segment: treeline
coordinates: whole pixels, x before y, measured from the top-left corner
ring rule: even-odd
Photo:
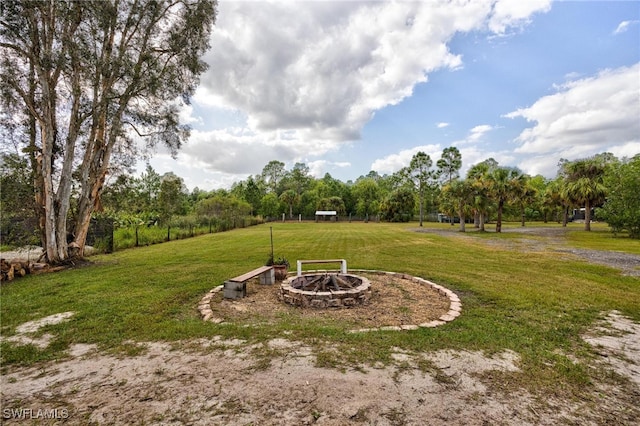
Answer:
[[[123,175],[105,189],[102,203],[112,211],[151,215],[162,223],[173,217],[191,217],[195,224],[205,225],[213,223],[225,227],[243,226],[241,222],[250,218],[256,221],[305,218],[313,219],[317,210],[333,210],[345,219],[405,222],[412,220],[446,221],[459,222],[463,231],[467,220],[483,230],[486,222],[496,221],[496,231],[500,233],[502,221],[556,221],[564,224],[573,219],[573,211],[583,212],[586,231],[590,229],[593,210],[599,220],[607,221],[615,232],[627,232],[636,237],[640,235],[640,154],[631,159],[619,159],[608,152],[575,161],[560,160],[556,179],[547,179],[540,175],[530,176],[515,168],[501,166],[491,158],[472,166],[465,176],[459,176],[463,158],[457,148],[449,147],[444,150],[436,163],[424,152],[416,153],[407,166],[390,175],[381,175],[373,171],[352,181],[343,182],[326,173],[322,178],[314,178],[305,164],[297,163],[289,170],[282,161],[274,160],[265,165],[262,172],[235,183],[229,190],[203,191],[197,188],[189,193],[180,178],[172,174],[160,176],[150,168],[139,178]]]
[[[496,231],[500,233],[502,221],[556,221],[564,224],[573,219],[573,211],[584,212],[585,229],[589,231],[593,211],[598,220],[606,221],[614,232],[626,232],[636,239],[640,234],[640,155],[627,159],[619,159],[608,153],[574,161],[560,160],[556,179],[528,175],[515,168],[501,166],[491,158],[472,166],[464,176],[460,176],[462,158],[456,147],[445,148],[437,163],[422,151],[415,154],[407,166],[390,175],[381,175],[373,171],[352,181],[343,182],[326,173],[322,178],[314,178],[305,164],[298,163],[288,170],[283,162],[274,160],[265,165],[262,172],[235,183],[230,189],[188,191],[182,178],[172,173],[159,174],[150,166],[138,177],[123,173],[106,185],[100,199],[99,215],[114,219],[116,227],[115,248],[143,245],[210,232],[216,232],[280,219],[314,219],[316,210],[334,210],[342,219],[405,222],[416,220],[459,222],[460,230],[464,231],[467,222],[482,230],[488,221],[496,222]],[[33,192],[27,162],[18,155],[3,155],[1,164],[2,240],[4,244],[39,243],[34,213]]]

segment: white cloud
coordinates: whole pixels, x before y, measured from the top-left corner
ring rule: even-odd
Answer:
[[[449,126],[450,124],[451,123],[444,122],[440,122],[436,124],[436,127],[439,128],[445,128]]]
[[[492,14],[488,24],[490,30],[497,34],[504,34],[509,27],[519,27],[529,23],[531,16],[537,12],[548,12],[551,8],[551,0],[499,0],[493,6]]]
[[[457,33],[488,29],[501,33],[507,29],[525,23],[531,14],[548,8],[547,2],[537,2],[524,6],[502,0],[480,0],[469,2],[299,2],[263,1],[259,2],[225,1],[219,3],[217,20],[211,41],[211,49],[203,59],[210,64],[193,99],[196,108],[184,111],[184,122],[208,124],[216,113],[222,111],[234,126],[216,130],[195,132],[179,154],[180,161],[184,164],[238,177],[258,173],[269,160],[276,159],[291,164],[300,161],[315,165],[325,153],[337,150],[342,144],[359,139],[361,130],[377,111],[411,96],[417,84],[427,82],[429,73],[441,69],[456,69],[462,67],[462,57],[449,51],[448,44]],[[382,168],[393,169],[393,158],[377,160]],[[440,129],[449,125],[443,122],[436,124]],[[322,167],[340,167],[326,163]]]
[[[324,176],[328,172],[333,169],[334,170],[340,168],[346,168],[351,166],[351,162],[332,162],[324,160],[318,160],[305,163],[309,168],[310,174],[316,178],[320,178]]]
[[[403,150],[399,152],[374,161],[371,166],[371,170],[375,171],[381,174],[391,174],[410,164],[412,158],[417,152],[422,151],[429,155],[434,163],[435,168],[435,163],[440,157],[442,150],[441,146],[438,144],[431,144],[429,145],[417,146],[410,149]]]
[[[471,142],[476,142],[482,138],[484,134],[494,129],[493,128],[493,127],[489,125],[478,125],[471,129],[470,134],[467,138],[466,141]]]
[[[512,23],[519,23],[534,11],[546,8],[544,2],[525,7],[506,4],[501,0],[492,8],[492,1],[442,3],[434,2],[306,2],[303,8],[298,2],[220,2],[218,21],[211,40],[212,49],[204,59],[212,66],[202,78],[202,87],[195,98],[203,104],[242,110],[246,113],[249,127],[256,132],[296,128],[300,137],[344,142],[359,139],[361,129],[377,110],[400,102],[412,94],[415,85],[428,80],[427,74],[441,68],[454,69],[462,65],[461,57],[450,52],[446,43],[458,32],[466,32],[485,27],[489,18],[501,24],[490,26],[500,32]]]
[[[640,22],[639,20],[633,20],[631,21],[622,21],[613,32],[614,35],[620,34],[626,32],[629,28],[630,26],[639,24]]]
[[[533,154],[545,154],[559,159],[561,155],[567,155],[561,158],[572,159],[609,150],[614,146],[630,144],[637,146],[640,151],[640,85],[640,63],[632,66],[603,71],[595,76],[565,83],[558,93],[541,98],[531,106],[506,114],[508,118],[522,117],[535,125],[524,130],[515,141],[521,145],[516,149],[516,153]]]
[[[468,170],[474,165],[482,161],[492,158],[497,161],[499,165],[504,166],[515,165],[516,158],[511,151],[494,151],[490,150],[488,151],[480,149],[479,146],[472,146],[464,147],[459,149],[462,157],[462,166],[460,172],[460,176],[465,176]]]

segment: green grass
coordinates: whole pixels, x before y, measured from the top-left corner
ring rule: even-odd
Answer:
[[[418,224],[334,223],[275,223],[127,250],[91,258],[91,264],[60,272],[23,278],[0,286],[0,320],[2,336],[12,335],[19,323],[70,310],[77,314],[68,322],[45,328],[57,337],[46,350],[2,342],[2,368],[64,357],[70,343],[97,343],[101,349],[132,355],[132,342],[159,341],[180,341],[217,335],[242,339],[255,343],[278,337],[301,340],[315,348],[319,366],[341,366],[390,361],[395,347],[419,352],[443,349],[480,350],[493,354],[510,348],[522,357],[521,373],[507,379],[511,385],[554,390],[560,381],[566,389],[578,391],[592,380],[587,366],[573,363],[562,353],[590,357],[590,350],[579,337],[602,313],[616,309],[640,322],[640,279],[624,276],[612,268],[559,258],[558,253],[546,252],[530,255],[486,244],[486,239],[512,238],[489,232],[479,238],[459,239],[453,235],[411,232]],[[294,268],[296,258],[347,258],[349,268],[405,272],[445,285],[462,297],[463,316],[442,327],[405,332],[348,333],[348,325],[329,319],[303,319],[295,315],[282,315],[275,323],[263,324],[257,319],[246,324],[218,325],[201,322],[196,307],[204,293],[227,279],[264,264],[270,252],[269,226],[273,227],[275,256],[288,258]],[[566,243],[578,247],[620,250],[639,254],[637,242],[599,230],[588,234],[571,227]],[[426,226],[448,229],[448,225],[430,224]]]

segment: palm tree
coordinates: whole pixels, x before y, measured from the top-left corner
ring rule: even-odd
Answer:
[[[474,226],[481,231],[485,230],[484,226],[487,218],[490,204],[489,187],[489,181],[488,177],[492,171],[497,167],[497,162],[491,158],[477,164],[470,168],[467,174],[467,179],[473,189],[474,199],[472,204],[474,213]]]
[[[450,210],[456,211],[460,219],[460,232],[465,232],[465,223],[466,213],[474,201],[474,190],[472,184],[466,180],[454,179],[442,188],[441,196],[445,205],[451,206]]]
[[[501,232],[502,224],[502,216],[505,203],[515,199],[517,194],[520,192],[524,182],[524,178],[520,170],[514,168],[504,167],[498,167],[488,175],[489,185],[489,192],[494,200],[497,202],[497,212],[496,233]]]
[[[585,206],[585,231],[590,231],[591,213],[591,209],[598,204],[604,201],[607,193],[607,190],[604,184],[604,178],[606,163],[601,157],[594,157],[566,163],[563,168],[566,174],[565,182],[566,192],[569,198],[577,203]]]
[[[300,197],[295,190],[291,189],[285,191],[280,195],[279,199],[289,207],[289,218],[291,219],[293,216],[293,206],[298,203],[299,203]]]
[[[569,204],[568,200],[563,194],[563,182],[561,178],[556,178],[556,179],[548,183],[542,195],[543,201],[543,211],[545,224],[548,220],[547,213],[555,213],[555,220],[560,221],[557,214],[558,207],[562,209],[563,219],[563,226],[566,226],[567,218],[567,212]]]
[[[524,227],[525,225],[525,210],[527,206],[530,206],[535,203],[538,198],[539,194],[538,190],[532,183],[531,176],[523,175],[522,181],[518,191],[514,194],[521,211],[521,226]]]

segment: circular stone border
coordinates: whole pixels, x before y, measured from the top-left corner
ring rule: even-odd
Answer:
[[[449,298],[450,302],[449,310],[437,319],[428,322],[415,325],[387,326],[349,330],[349,332],[354,333],[377,331],[391,331],[414,330],[421,328],[433,328],[447,323],[452,321],[461,315],[462,307],[461,301],[457,295],[452,291],[442,286],[422,278],[402,273],[375,270],[357,269],[352,269],[348,272],[363,273],[394,276],[428,286]],[[223,290],[224,286],[223,284],[212,289],[204,295],[198,305],[198,309],[204,321],[211,322],[218,324],[224,324],[224,319],[215,317],[211,308],[211,299],[219,292]],[[307,274],[327,272],[326,270],[313,270],[304,272]]]

